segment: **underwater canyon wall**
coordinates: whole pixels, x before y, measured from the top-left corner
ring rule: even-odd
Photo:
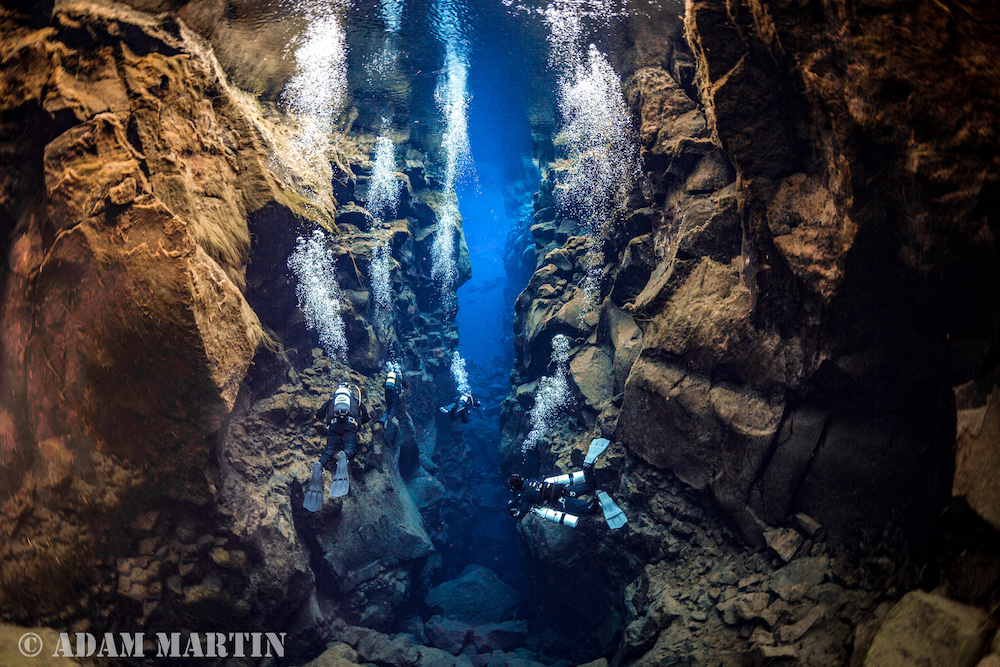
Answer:
[[[296,129],[268,100],[256,100],[230,86],[208,43],[170,12],[154,15],[106,3],[61,3],[30,18],[2,9],[4,63],[2,112],[4,249],[11,258],[4,282],[4,391],[1,478],[0,612],[5,622],[96,632],[210,627],[290,633],[288,654],[304,660],[321,651],[333,624],[347,622],[388,629],[413,610],[447,562],[440,553],[473,518],[468,486],[461,480],[467,451],[461,438],[408,415],[434,414],[455,395],[449,362],[457,343],[453,306],[440,298],[431,277],[430,248],[443,205],[440,168],[426,154],[440,136],[411,141],[399,134],[399,169],[391,175],[402,191],[394,217],[377,223],[365,206],[373,169],[375,136],[346,126],[324,169],[282,159]],[[375,421],[384,411],[381,383],[384,357],[390,347],[405,373],[408,391],[395,421],[364,428],[353,467],[354,491],[347,500],[330,500],[317,516],[302,511],[302,483],[325,442],[313,429],[313,415],[342,379],[359,383]],[[327,357],[299,311],[288,259],[299,242],[318,232],[325,238],[343,298],[340,308],[348,355]],[[368,276],[378,235],[388,239],[393,322],[378,335]],[[471,270],[459,219],[452,218],[457,285]]]
[[[588,230],[558,198],[577,168],[558,146],[535,199],[535,218],[514,234],[507,255],[510,274],[532,273],[515,309],[517,360],[505,409],[502,468],[535,476],[578,468],[590,437],[617,440],[598,467],[599,480],[631,518],[622,531],[572,531],[529,517],[519,527],[552,615],[582,642],[637,664],[701,664],[707,660],[795,658],[808,664],[861,664],[885,611],[909,589],[940,587],[962,603],[990,608],[996,597],[996,523],[989,488],[997,452],[990,425],[996,381],[997,300],[995,72],[984,66],[995,47],[981,27],[996,20],[993,9],[973,2],[955,10],[924,2],[905,9],[870,3],[687,2],[683,33],[670,25],[654,32],[679,35],[663,49],[646,48],[637,29],[635,56],[619,65],[637,133],[645,179],[632,191],[621,217],[602,231],[605,263],[597,306],[588,309],[582,287],[587,274]],[[556,371],[546,353],[558,333],[570,339],[568,374],[575,402],[533,452],[522,453],[538,380]],[[813,593],[788,593],[788,576],[823,585]],[[977,579],[972,562],[993,564]],[[960,553],[974,542],[975,557]]]

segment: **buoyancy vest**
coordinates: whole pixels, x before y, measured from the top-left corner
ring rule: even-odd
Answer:
[[[565,496],[575,497],[576,494],[570,492],[565,485],[556,484],[545,482],[535,479],[525,480],[521,497],[526,501],[532,505],[541,505],[547,502],[554,502]]]

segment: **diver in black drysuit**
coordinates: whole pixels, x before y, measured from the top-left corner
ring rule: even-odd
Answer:
[[[627,521],[627,517],[606,492],[598,489],[594,467],[596,460],[605,450],[610,442],[606,439],[596,437],[591,443],[581,471],[549,477],[544,479],[527,479],[515,474],[508,477],[508,487],[516,496],[508,502],[508,513],[516,519],[521,519],[529,513],[533,513],[545,519],[575,528],[582,516],[595,514],[602,510],[607,525],[612,529],[621,528]],[[584,500],[581,496],[594,494],[590,500]]]
[[[459,395],[452,404],[440,408],[441,412],[450,415],[451,421],[455,422],[460,419],[463,424],[467,424],[470,410],[481,406],[481,402],[474,398],[471,393],[466,392]]]
[[[392,412],[404,390],[403,376],[398,367],[390,364],[384,384],[384,390],[386,409],[380,420],[383,424],[387,424],[392,417]]]
[[[316,428],[327,435],[326,447],[320,458],[320,464],[325,467],[326,463],[333,458],[338,450],[342,449],[349,460],[355,455],[359,427],[369,422],[369,414],[361,399],[361,391],[357,386],[341,382],[333,396],[320,407],[316,414],[316,419],[322,421],[323,425]]]
[[[518,475],[511,475],[508,479],[508,487],[516,496],[508,502],[508,513],[518,520],[536,508],[544,508],[556,510],[557,514],[547,512],[539,514],[545,518],[573,526],[581,515],[595,514],[601,508],[595,496],[589,500],[583,500],[580,496],[592,494],[597,488],[593,465],[584,468],[581,472],[558,477],[567,477],[569,482],[576,481],[582,473],[582,483],[571,483],[552,481],[559,478],[533,479],[525,479]]]

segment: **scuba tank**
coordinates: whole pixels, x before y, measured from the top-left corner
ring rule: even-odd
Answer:
[[[531,511],[541,517],[554,522],[574,528],[578,525],[579,517],[546,507],[533,507]]]
[[[549,477],[544,479],[543,482],[562,485],[568,485],[581,484],[586,480],[584,471],[577,471],[572,473]]]
[[[333,416],[336,418],[345,418],[351,415],[352,394],[349,386],[342,383],[338,387],[334,395],[333,406]]]

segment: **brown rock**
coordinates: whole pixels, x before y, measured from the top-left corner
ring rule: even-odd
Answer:
[[[798,657],[798,653],[793,646],[756,646],[754,653],[760,664],[780,664],[783,662],[794,664]]]
[[[609,346],[613,351],[612,372],[614,381],[613,385],[614,393],[622,392],[631,369],[641,350],[642,333],[632,317],[628,312],[617,307],[609,298],[604,302],[600,315],[598,339],[601,344]]]
[[[775,528],[764,531],[765,539],[769,548],[770,548],[786,563],[790,561],[804,541],[803,536],[793,529],[785,529]]]
[[[328,647],[320,656],[302,666],[305,667],[358,667],[359,663],[359,659],[357,653],[348,645],[342,642],[338,642]]]
[[[830,560],[824,556],[801,558],[794,560],[777,571],[767,579],[769,588],[781,598],[786,601],[795,601],[803,598],[806,593],[822,582],[826,576]]]
[[[722,189],[734,181],[735,177],[732,166],[721,151],[711,151],[701,158],[685,182],[684,191],[689,194],[700,194],[711,193]]]
[[[933,664],[945,664],[957,667],[971,667],[976,664],[996,629],[996,622],[979,609],[930,593],[911,591],[886,615],[865,659],[865,666],[908,664],[914,654]]]
[[[810,537],[816,537],[822,528],[821,524],[807,514],[799,512],[793,515],[792,519],[797,528]]]
[[[569,364],[569,374],[577,391],[585,404],[597,412],[602,411],[611,397],[612,386],[608,385],[608,378],[612,376],[612,361],[600,347],[587,346],[573,356]]]
[[[727,263],[740,254],[743,236],[737,202],[737,189],[734,183],[708,197],[690,199],[679,204],[679,209],[676,216],[679,227],[677,234],[677,249],[678,257],[689,257],[697,259],[707,257],[718,262]]]
[[[677,84],[672,76],[659,67],[648,67],[639,70],[626,85],[625,94],[633,106],[641,109],[639,132],[646,169],[655,170],[684,163],[689,156],[697,158],[713,149],[709,136],[709,128],[702,110]]]
[[[760,487],[762,496],[763,518],[773,524],[783,523],[803,478],[807,471],[816,449],[819,445],[831,409],[808,405],[804,405],[796,408],[785,418],[770,460],[762,475]]]
[[[652,234],[646,234],[630,240],[624,251],[621,262],[615,275],[611,296],[615,303],[623,304],[634,299],[644,288],[648,282],[656,265],[655,248]]]
[[[811,610],[807,615],[795,624],[781,627],[779,631],[779,635],[782,643],[789,644],[795,643],[804,635],[820,620],[826,615],[826,610],[821,606],[817,606]]]
[[[454,655],[458,655],[466,644],[473,640],[473,629],[467,624],[462,621],[435,616],[428,620],[425,624],[425,631],[429,640],[433,645]]]
[[[768,227],[774,237],[774,242],[796,276],[811,289],[825,299],[832,297],[842,276],[842,263],[857,231],[857,227],[843,211],[829,190],[804,174],[796,174],[783,181],[766,214]]]
[[[995,528],[1000,531],[1000,486],[997,482],[1000,477],[1000,449],[996,445],[1000,440],[1000,389],[995,389],[990,395],[977,428],[970,428],[960,432],[956,446],[955,473],[953,480],[952,496],[964,498],[972,509]]]
[[[776,642],[774,635],[762,627],[759,627],[754,629],[749,639],[752,646],[773,646]]]
[[[720,504],[730,512],[738,513],[743,510],[748,491],[766,454],[783,412],[783,401],[771,401],[749,388],[723,384],[711,386],[705,378],[683,369],[642,356],[633,366],[625,388],[625,396],[615,435],[634,453],[653,465],[670,469],[684,482],[698,489],[711,489]]]
[[[783,340],[774,333],[757,330],[752,319],[752,301],[749,289],[741,283],[738,259],[726,265],[704,258],[671,298],[667,307],[655,315],[644,329],[644,354],[672,354],[686,359],[689,365],[707,372],[722,363],[731,368],[731,374],[756,387],[765,388],[781,386],[800,372],[802,361],[795,340]],[[636,311],[642,310],[642,295],[636,300]]]

